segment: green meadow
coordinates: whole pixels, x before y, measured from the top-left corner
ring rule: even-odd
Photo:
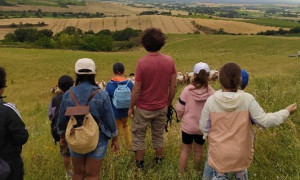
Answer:
[[[54,145],[50,132],[50,122],[47,115],[49,102],[52,96],[49,89],[56,84],[59,76],[67,74],[75,78],[74,65],[77,59],[85,57],[91,58],[95,61],[97,68],[97,81],[103,80],[108,81],[112,76],[112,65],[118,61],[125,64],[126,74],[134,72],[137,60],[147,53],[140,47],[129,51],[109,53],[62,50],[29,49],[13,48],[0,48],[0,66],[5,67],[7,71],[7,87],[4,93],[7,97],[6,101],[15,103],[19,109],[30,135],[28,142],[24,145],[22,154],[25,166],[25,180],[53,180],[64,179],[65,173],[59,151],[58,145]],[[201,61],[209,64],[210,68],[218,70],[225,62],[235,62],[248,71],[250,77],[248,86],[245,90],[253,95],[266,112],[273,112],[284,108],[293,102],[297,102],[300,107],[300,58],[295,57],[291,58],[287,55],[296,54],[300,49],[300,38],[278,37],[226,35],[197,35],[188,34],[184,35],[168,35],[167,43],[160,51],[173,57],[178,71],[183,72],[191,72],[194,64]],[[268,129],[254,127],[255,137],[254,147],[255,151],[253,163],[249,169],[249,179],[254,180],[274,179],[283,180],[295,180],[300,178],[300,115],[299,110],[288,118],[284,124]],[[155,164],[154,156],[149,132],[147,139],[147,146],[145,160],[145,172],[135,174],[135,164],[132,152],[124,149],[124,143],[121,137],[122,150],[117,154],[112,153],[109,148],[103,163],[101,174],[101,179],[108,180],[123,179],[152,180],[200,179],[202,172],[194,172],[193,163],[190,158],[187,174],[180,175],[178,169],[178,163],[181,146],[181,137],[180,124],[174,120],[165,136],[165,157],[163,163],[159,165]],[[174,106],[184,85],[178,85],[176,97],[173,102]],[[210,83],[216,89],[220,88],[218,81]],[[206,156],[206,145],[204,146],[204,159]],[[204,163],[203,159],[202,168]]]

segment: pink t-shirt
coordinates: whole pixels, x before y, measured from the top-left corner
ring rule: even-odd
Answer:
[[[135,81],[142,83],[140,95],[137,102],[137,107],[146,110],[152,111],[161,109],[167,106],[168,99],[168,95],[169,87],[172,75],[176,73],[175,65],[173,59],[169,56],[161,54],[158,51],[153,53],[149,53],[142,58],[138,60],[136,70]]]

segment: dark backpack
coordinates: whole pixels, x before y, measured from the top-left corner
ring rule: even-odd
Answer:
[[[56,126],[58,118],[60,106],[62,100],[63,94],[59,94],[53,98],[52,101],[52,107],[55,107],[55,110],[53,116],[51,120],[51,134],[54,140],[55,144],[57,143],[55,142],[59,142],[60,138],[60,136],[57,131],[57,126]]]

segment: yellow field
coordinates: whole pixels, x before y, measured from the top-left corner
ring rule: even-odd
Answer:
[[[118,30],[122,30],[127,27],[130,27],[134,29],[139,29],[143,30],[150,27],[154,27],[159,28],[165,33],[183,34],[190,33],[194,33],[196,30],[190,21],[195,21],[200,25],[208,27],[213,29],[218,30],[222,27],[226,32],[235,33],[239,33],[246,34],[257,33],[261,31],[272,30],[278,30],[278,28],[263,26],[241,22],[220,20],[197,19],[193,18],[183,18],[166,16],[156,15],[151,15],[147,16],[132,16],[118,17],[96,18],[67,19],[36,18],[26,18],[4,19],[0,19],[0,25],[9,25],[13,23],[18,24],[21,22],[24,24],[27,23],[37,24],[39,22],[44,22],[49,25],[41,28],[51,29],[55,33],[62,31],[65,27],[70,26],[74,26],[83,30],[84,31],[92,30],[95,32],[97,32],[104,29],[108,29],[112,31]],[[5,34],[15,31],[13,28],[0,28],[0,39],[3,39]]]

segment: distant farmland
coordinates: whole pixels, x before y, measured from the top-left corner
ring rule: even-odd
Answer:
[[[165,33],[176,34],[180,34],[193,33],[198,30],[193,26],[191,22],[194,21],[198,24],[202,26],[208,27],[212,29],[218,30],[221,28],[223,28],[225,32],[234,33],[251,34],[251,33],[255,34],[262,31],[271,30],[278,30],[278,28],[258,25],[242,22],[219,20],[215,20],[188,18],[173,17],[169,16],[153,15],[149,15],[145,16],[132,16],[118,17],[96,18],[67,19],[36,18],[25,18],[5,19],[1,19],[0,25],[23,24],[29,23],[34,24],[38,24],[38,22],[43,22],[48,25],[41,29],[51,29],[55,33],[62,31],[65,27],[70,26],[74,26],[81,29],[84,31],[94,30],[92,31],[97,32],[104,29],[108,29],[112,31],[118,30],[122,30],[128,27],[135,29],[139,29],[143,30],[150,27],[154,27],[159,28]],[[16,29],[10,28],[0,28],[0,39],[3,39],[5,34],[9,33],[14,31]]]

